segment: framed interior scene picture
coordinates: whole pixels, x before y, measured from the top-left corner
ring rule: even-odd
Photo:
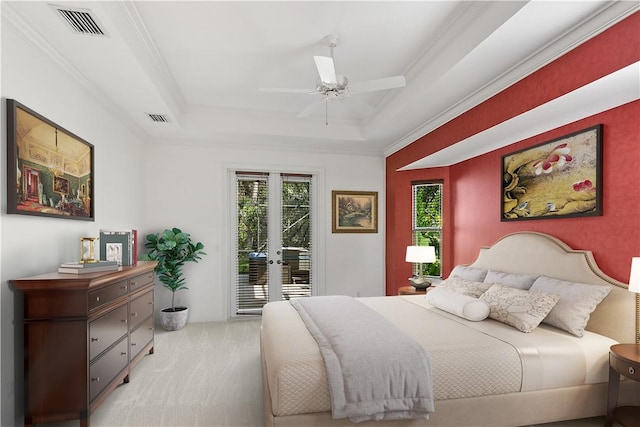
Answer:
[[[378,233],[378,192],[352,191],[340,191],[334,190],[332,193],[332,233]]]
[[[567,217],[595,216],[602,215],[602,125],[597,125],[553,140],[506,155],[502,157],[502,208],[501,221],[512,221],[532,219],[545,219]]]
[[[95,196],[93,191],[94,161],[94,146],[13,99],[7,99],[7,213],[42,216],[93,221]]]

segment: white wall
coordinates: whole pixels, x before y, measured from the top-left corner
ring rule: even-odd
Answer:
[[[267,148],[247,150],[198,146],[144,145],[140,138],[102,107],[98,98],[75,81],[49,57],[19,36],[10,25],[3,21],[1,40],[1,107],[2,175],[6,169],[6,99],[11,97],[93,144],[95,148],[95,222],[6,214],[5,175],[1,178],[2,210],[0,217],[0,339],[1,425],[18,425],[22,423],[21,349],[14,344],[21,338],[19,329],[14,329],[14,295],[7,283],[9,279],[54,271],[61,262],[76,259],[79,254],[79,236],[97,236],[100,228],[139,228],[141,236],[172,226],[181,227],[206,245],[208,255],[199,263],[186,267],[189,290],[179,294],[181,302],[190,306],[191,321],[225,320],[229,315],[228,286],[223,281],[229,260],[225,244],[227,240],[227,182],[226,167],[231,164],[270,168],[308,168],[320,172],[322,192],[320,196],[322,212],[318,240],[326,244],[320,255],[326,268],[318,276],[325,293],[367,296],[382,295],[384,291],[384,157],[371,156],[276,152]],[[331,193],[333,189],[375,191],[379,193],[379,232],[375,234],[331,234]],[[167,291],[158,287],[158,307],[165,304],[169,296]]]
[[[146,155],[147,161],[144,197],[144,234],[175,226],[191,234],[194,239],[203,242],[207,254],[199,264],[191,264],[186,268],[189,290],[177,292],[176,297],[180,304],[190,306],[190,321],[224,320],[229,317],[230,267],[235,260],[229,259],[228,246],[229,233],[228,180],[227,172],[230,167],[284,171],[318,171],[320,190],[319,199],[320,219],[318,241],[326,243],[318,254],[325,269],[315,277],[322,282],[315,284],[327,294],[345,294],[355,296],[384,295],[384,157],[291,152],[255,149],[216,148],[193,145],[150,145]],[[379,232],[375,234],[331,234],[331,190],[379,191]],[[157,306],[167,307],[170,296],[168,290],[162,289],[157,294]]]
[[[15,347],[16,339],[21,339],[19,330],[14,335],[14,295],[7,283],[9,279],[54,271],[61,262],[79,258],[80,236],[97,236],[100,228],[118,228],[135,227],[141,223],[142,165],[145,147],[141,140],[124,127],[75,81],[48,57],[16,34],[10,24],[3,22],[1,43],[1,64],[2,70],[0,92],[1,96],[2,186],[2,212],[0,216],[1,233],[0,302],[1,365],[0,378],[2,387],[1,402],[2,406],[1,425],[21,425],[22,419],[21,350]],[[95,222],[6,214],[5,172],[6,168],[6,98],[12,98],[94,145],[95,155]],[[15,393],[19,396],[16,408]]]

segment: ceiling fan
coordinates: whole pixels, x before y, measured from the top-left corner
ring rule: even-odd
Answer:
[[[313,56],[319,76],[316,81],[316,89],[282,88],[259,88],[263,92],[298,93],[321,96],[325,104],[325,124],[328,124],[327,113],[329,101],[342,101],[353,94],[392,89],[406,86],[406,80],[404,76],[395,76],[358,82],[350,82],[347,77],[336,73],[332,50],[337,46],[338,35],[328,35],[323,38],[330,50],[330,56]],[[356,109],[365,114],[372,112],[373,108],[362,101],[354,98],[350,103]],[[317,103],[312,103],[300,112],[296,117],[308,117]]]

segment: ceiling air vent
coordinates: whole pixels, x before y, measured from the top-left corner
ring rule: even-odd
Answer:
[[[58,14],[72,31],[77,33],[86,35],[105,36],[107,35],[106,31],[102,28],[100,23],[91,10],[88,9],[72,8],[55,5],[50,5]]]
[[[152,114],[148,113],[149,118],[154,122],[164,123],[168,123],[170,122],[169,118],[165,115],[159,114]]]

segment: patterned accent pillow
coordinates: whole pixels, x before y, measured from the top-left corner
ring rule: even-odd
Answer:
[[[528,290],[539,276],[535,275],[529,275],[513,273],[507,273],[493,270],[489,270],[483,282],[502,284],[511,287],[521,289]]]
[[[466,266],[460,265],[456,265],[450,274],[450,277],[454,277],[461,278],[466,280],[478,282],[482,282],[487,274],[487,270],[483,269]]]
[[[489,305],[490,309],[489,317],[493,319],[514,327],[522,332],[528,333],[537,327],[557,303],[560,297],[556,294],[550,294],[538,292],[534,292],[513,288],[498,284],[494,284],[479,298]]]
[[[560,298],[557,304],[546,317],[542,322],[566,331],[576,336],[580,337],[584,336],[584,331],[591,314],[596,308],[599,303],[611,292],[613,286],[607,285],[593,285],[564,281],[544,276],[540,276],[534,283],[530,290],[538,292],[551,292],[559,294]]]
[[[478,299],[484,292],[492,286],[492,284],[468,280],[456,277],[450,277],[435,286],[438,289],[449,290],[449,291],[470,296]]]

